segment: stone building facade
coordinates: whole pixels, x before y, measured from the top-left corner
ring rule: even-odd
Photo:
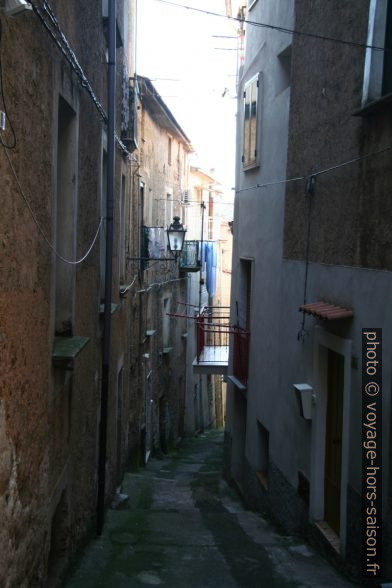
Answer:
[[[188,188],[189,174],[189,155],[192,151],[191,143],[149,79],[139,76],[137,80],[138,94],[138,149],[135,154],[139,161],[137,168],[138,188],[134,195],[139,217],[134,221],[134,229],[139,235],[139,253],[134,260],[130,259],[130,265],[140,277],[139,289],[135,293],[140,313],[138,331],[140,350],[139,354],[138,373],[139,392],[145,405],[142,433],[145,461],[152,452],[165,452],[175,445],[184,434],[187,342],[185,319],[173,319],[170,314],[175,313],[179,302],[187,302],[187,273],[179,273],[179,258],[175,261],[167,249],[167,229],[176,215],[184,222],[184,213],[182,204],[183,194]]]
[[[391,121],[388,51],[366,49],[365,45],[389,48],[391,13],[389,2],[275,2],[271,5],[258,0],[248,3],[247,19],[272,25],[271,30],[247,26],[245,64],[240,72],[237,147],[237,170],[232,287],[232,317],[236,313],[250,333],[247,386],[230,385],[226,437],[226,465],[228,476],[238,484],[249,504],[268,511],[285,528],[304,533],[347,572],[360,577],[363,560],[361,541],[362,494],[361,363],[362,328],[383,328],[382,466],[382,490],[383,578],[392,579],[389,557],[391,541],[391,409],[390,314],[385,302],[391,296],[391,290],[390,167]],[[322,301],[335,311],[328,320],[319,313],[298,312],[301,305]],[[311,404],[307,419],[300,413],[297,396],[300,384],[306,384]],[[312,32],[317,36],[289,35],[289,30]],[[287,30],[283,32],[272,29],[278,23]],[[232,347],[231,362],[235,361],[235,351]]]
[[[105,250],[107,153],[106,125],[86,85],[86,80],[103,109],[107,110],[107,4],[91,0],[62,2],[55,0],[49,6],[11,16],[1,11],[2,110],[7,111],[6,128],[1,134],[2,195],[0,273],[0,495],[0,585],[5,586],[32,586],[55,585],[76,550],[96,525],[101,384],[102,312],[102,288]],[[140,418],[144,409],[131,378],[137,349],[133,342],[135,310],[127,297],[120,294],[133,277],[126,258],[133,250],[130,226],[135,163],[130,153],[117,141],[115,170],[112,344],[110,365],[106,475],[106,502],[112,498],[130,454],[140,445]],[[128,80],[132,70],[132,1],[117,1],[117,73],[116,127],[118,136],[128,137]],[[85,261],[74,265],[89,249],[97,235],[96,241]],[[64,51],[60,50],[44,26],[48,27]],[[81,84],[81,69],[86,77]]]

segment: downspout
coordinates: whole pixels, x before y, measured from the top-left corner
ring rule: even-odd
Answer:
[[[106,464],[108,407],[110,347],[111,315],[112,281],[113,247],[113,225],[114,191],[115,145],[115,82],[116,60],[116,0],[109,0],[108,37],[108,117],[107,150],[108,163],[107,174],[107,200],[106,223],[106,244],[104,313],[101,386],[101,414],[99,430],[99,453],[98,476],[97,517],[97,534],[101,535],[104,522],[105,500]]]
[[[204,241],[204,211],[206,207],[204,201],[202,201],[201,204],[201,212],[202,216],[201,221],[201,233],[200,246],[201,250],[200,255],[200,261],[201,265],[200,269],[199,292],[199,316],[201,312],[201,306],[202,306],[201,302],[202,298],[202,277],[203,269],[204,253],[203,249]]]
[[[200,272],[199,291],[199,317],[201,313],[202,303],[202,278],[204,255],[204,213],[206,206],[203,200],[201,203],[201,212],[202,216],[201,223],[201,242],[200,240],[201,252],[200,256],[201,262]],[[204,431],[204,422],[203,399],[203,387],[202,374],[199,374],[199,387],[200,403],[199,407],[200,415],[199,414],[200,422],[200,427],[201,431]]]

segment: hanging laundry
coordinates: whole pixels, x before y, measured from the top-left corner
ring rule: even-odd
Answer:
[[[206,286],[209,296],[212,297],[214,296],[216,288],[216,278],[217,256],[217,248],[215,242],[206,242],[204,245],[204,257],[206,269]]]
[[[158,258],[160,259],[165,258],[166,254],[167,242],[167,238],[165,229],[161,227],[150,227],[148,234],[148,252],[149,258]]]

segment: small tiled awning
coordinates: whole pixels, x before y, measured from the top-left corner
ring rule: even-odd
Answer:
[[[322,301],[318,301],[310,304],[301,305],[298,310],[307,314],[312,315],[318,318],[329,320],[333,320],[344,319],[353,317],[353,311],[349,309],[341,307]]]

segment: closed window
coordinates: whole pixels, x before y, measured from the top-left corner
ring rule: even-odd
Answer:
[[[362,105],[364,106],[368,103],[379,99],[385,95],[392,93],[392,75],[391,71],[392,61],[391,49],[392,49],[392,0],[371,0],[369,8],[369,16],[367,44],[378,47],[385,48],[385,52],[377,49],[366,49],[363,88]]]
[[[168,164],[171,165],[172,161],[172,140],[169,136],[168,138]]]
[[[69,259],[74,259],[76,255],[77,203],[77,173],[78,151],[77,115],[65,99],[60,96],[58,104],[57,166],[56,231],[56,249],[63,256]],[[55,329],[56,335],[63,335],[72,336],[74,308],[75,284],[75,266],[64,262],[57,257],[56,263],[55,294]]]
[[[243,145],[243,153],[242,157],[243,167],[245,169],[257,166],[259,161],[258,134],[258,120],[260,75],[258,74],[246,83],[244,90],[244,122]]]

